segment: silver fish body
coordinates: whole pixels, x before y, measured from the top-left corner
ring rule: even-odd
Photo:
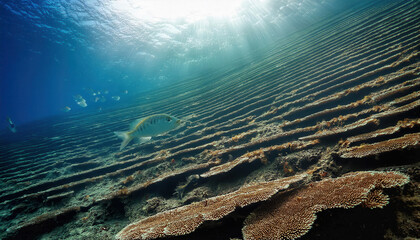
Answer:
[[[141,141],[149,140],[151,137],[159,135],[163,133],[171,130],[179,126],[181,121],[175,117],[171,116],[167,114],[158,114],[152,115],[147,117],[135,120],[130,126],[130,130],[125,132],[113,132],[124,141],[121,143],[120,150],[122,150],[133,138],[140,138]]]

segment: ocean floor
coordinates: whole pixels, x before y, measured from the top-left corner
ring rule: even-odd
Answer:
[[[0,132],[0,239],[7,239],[302,239],[420,239],[420,163],[420,73],[419,50],[420,12],[418,1],[392,1],[347,12],[279,41],[260,59],[244,66],[218,70],[213,73],[139,96],[132,104],[119,109],[48,119],[25,126],[11,138],[9,132]],[[182,119],[182,126],[144,143],[132,143],[119,152],[120,141],[112,132],[125,130],[134,119],[158,113],[167,113]]]

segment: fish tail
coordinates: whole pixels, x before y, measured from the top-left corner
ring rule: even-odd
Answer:
[[[116,135],[123,140],[123,141],[120,146],[120,150],[124,149],[133,138],[133,137],[128,131],[126,132],[114,132],[115,136]]]

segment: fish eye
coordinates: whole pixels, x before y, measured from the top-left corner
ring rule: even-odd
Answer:
[[[172,120],[169,118],[167,118],[167,121],[170,122]]]

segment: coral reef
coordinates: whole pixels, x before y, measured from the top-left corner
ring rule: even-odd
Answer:
[[[205,221],[213,221],[222,218],[233,211],[238,207],[243,207],[250,204],[266,200],[279,191],[286,189],[292,184],[302,181],[307,175],[301,174],[295,176],[263,183],[258,183],[242,187],[238,190],[227,194],[211,198],[168,211],[160,213],[131,224],[127,226],[116,235],[116,238],[121,240],[138,239],[153,239],[166,236],[175,236],[184,235],[192,232]]]
[[[397,125],[395,126],[381,129],[371,132],[354,136],[347,138],[346,141],[348,145],[354,143],[371,139],[383,136],[390,135],[394,134],[408,128],[413,128],[420,125],[420,119],[418,118],[416,119],[406,119],[398,121]]]
[[[378,126],[381,118],[387,118],[407,112],[419,108],[420,104],[420,100],[417,100],[403,106],[391,109],[372,115],[367,118],[359,120],[357,122],[349,124],[345,126],[341,127],[337,127],[327,130],[320,131],[312,135],[307,136],[299,138],[301,140],[306,140],[319,139],[332,136],[346,133],[365,127],[370,125],[373,126]],[[398,102],[398,99],[393,102]]]
[[[303,235],[309,231],[316,218],[316,213],[329,208],[352,208],[362,203],[369,208],[382,207],[388,203],[387,197],[381,193],[381,189],[404,185],[410,180],[406,175],[396,172],[353,172],[336,179],[326,179],[286,193],[281,194],[260,207],[247,218],[242,229],[243,235],[245,240],[271,239],[295,239]]]
[[[411,147],[418,147],[420,143],[420,133],[414,133],[412,134],[407,134],[401,137],[384,141],[371,144],[365,144],[358,146],[353,147],[343,150],[340,156],[343,158],[361,158],[382,153],[384,153],[396,150],[400,150],[405,149]]]
[[[216,166],[212,167],[209,171],[200,175],[201,177],[205,178],[223,173],[229,172],[229,171],[238,166],[245,163],[250,163],[258,159],[260,159],[262,162],[267,161],[265,154],[267,154],[275,151],[276,152],[286,149],[294,150],[298,150],[320,143],[316,139],[311,141],[304,142],[296,141],[287,143],[280,145],[276,145],[265,148],[260,149],[247,153],[232,161]]]

